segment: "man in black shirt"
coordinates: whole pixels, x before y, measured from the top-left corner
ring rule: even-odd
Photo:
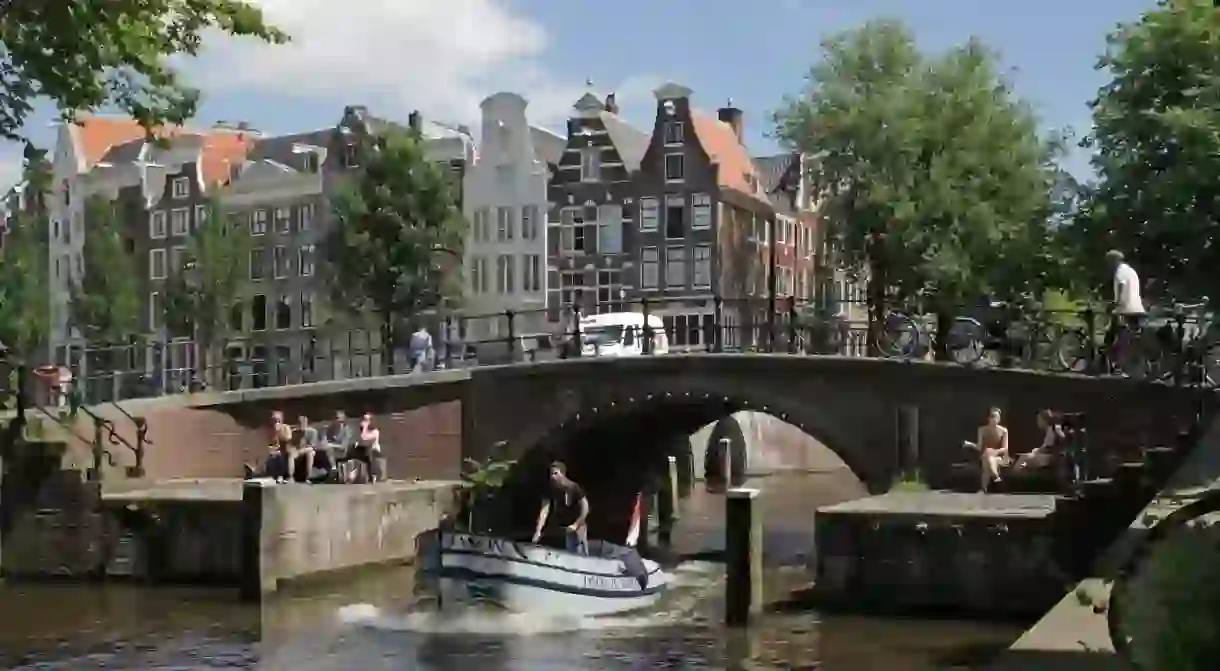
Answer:
[[[585,494],[580,486],[567,477],[567,469],[564,463],[556,461],[550,465],[550,489],[543,499],[532,541],[536,544],[542,536],[544,528],[549,520],[552,524],[552,528],[559,527],[563,530],[567,551],[587,555],[587,531],[586,522],[589,511],[589,504]]]

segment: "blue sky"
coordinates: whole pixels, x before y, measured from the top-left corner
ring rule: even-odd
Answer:
[[[752,4],[719,0],[620,0],[614,3],[559,0],[256,0],[272,19],[296,37],[292,47],[272,48],[224,39],[211,39],[203,57],[185,66],[191,81],[206,92],[198,123],[241,119],[271,133],[320,128],[335,122],[345,104],[367,104],[377,113],[400,119],[417,107],[428,117],[469,123],[477,119],[479,99],[500,89],[526,93],[533,119],[556,128],[590,79],[599,92],[617,91],[626,117],[643,128],[651,124],[653,88],[668,80],[693,88],[696,105],[713,110],[729,98],[746,111],[748,141],[756,154],[775,150],[765,119],[785,95],[800,91],[807,67],[817,59],[819,37],[881,16],[901,18],[914,29],[924,50],[943,49],[976,35],[1000,51],[1021,95],[1033,104],[1048,128],[1072,126],[1081,134],[1089,129],[1088,100],[1107,77],[1093,68],[1108,33],[1118,22],[1132,20],[1153,5],[1152,0],[1026,0],[1018,4],[985,0],[756,0]],[[14,174],[19,156],[0,147],[0,179]],[[50,142],[45,113],[29,124],[35,139]],[[1087,171],[1086,156],[1077,155],[1070,166],[1077,172]]]

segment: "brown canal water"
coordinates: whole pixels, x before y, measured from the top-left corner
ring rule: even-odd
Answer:
[[[299,671],[451,670],[560,671],[631,669],[819,669],[837,671],[952,669],[978,669],[1021,633],[1019,624],[902,620],[826,615],[799,608],[772,609],[746,632],[730,632],[723,627],[723,567],[693,560],[676,568],[677,586],[653,613],[593,620],[561,619],[473,611],[437,613],[413,608],[414,582],[411,568],[386,569],[333,584],[293,587],[262,608],[239,604],[233,590],[0,585],[0,668],[22,671],[280,669]],[[810,580],[804,566],[812,545],[812,518],[815,507],[862,495],[858,484],[848,472],[774,476],[751,482],[761,490],[766,529],[767,595],[769,602],[784,601]],[[685,502],[674,544],[684,553],[722,549],[723,498],[698,491]]]

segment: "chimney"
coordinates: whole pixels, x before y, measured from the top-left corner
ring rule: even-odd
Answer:
[[[412,111],[408,117],[408,125],[410,129],[416,132],[422,132],[422,119],[421,114],[417,111]]]
[[[619,108],[616,101],[616,94],[612,92],[606,96],[604,107],[606,111],[617,115],[619,112]]]
[[[743,111],[735,107],[731,98],[727,102],[726,106],[718,110],[718,117],[720,121],[729,125],[733,130],[740,144],[743,142]]]

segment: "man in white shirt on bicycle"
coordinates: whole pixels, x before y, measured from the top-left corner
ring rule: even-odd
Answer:
[[[1128,352],[1132,334],[1139,331],[1147,314],[1142,301],[1139,276],[1132,266],[1125,262],[1123,253],[1117,250],[1110,250],[1106,255],[1107,263],[1112,270],[1113,302],[1112,308],[1114,317],[1107,340],[1110,345],[1112,367]]]

